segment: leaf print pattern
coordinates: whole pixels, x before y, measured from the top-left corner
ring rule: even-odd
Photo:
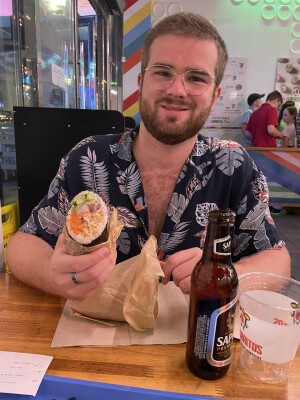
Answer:
[[[57,178],[64,180],[65,178],[65,169],[67,166],[69,157],[68,155],[64,158],[62,158],[60,163],[57,175]]]
[[[196,210],[195,213],[197,223],[202,226],[205,227],[208,221],[208,215],[210,211],[219,209],[215,203],[203,203],[201,204],[197,204]]]
[[[243,153],[241,147],[236,147],[238,148],[231,148],[229,152],[228,153],[228,149],[224,148],[216,155],[217,163],[218,168],[226,175],[228,176],[232,176],[235,170],[235,168],[237,168],[241,166],[243,162]]]
[[[182,194],[174,193],[173,193],[170,204],[168,210],[168,215],[175,223],[179,222],[182,215],[186,208],[187,202],[185,198]]]
[[[187,199],[190,200],[195,192],[200,189],[201,189],[201,183],[198,178],[194,175],[192,179],[189,182],[186,191]]]
[[[130,250],[131,242],[130,244],[130,239],[128,234],[126,231],[122,230],[120,235],[117,240],[116,247],[117,245],[118,250],[124,254],[128,254]]]
[[[268,208],[267,204],[263,203],[258,203],[254,208],[253,210],[250,210],[246,217],[242,222],[240,226],[240,229],[247,230],[258,230],[266,214],[267,206]]]
[[[244,149],[238,143],[205,137],[199,134],[195,145],[178,178],[163,225],[163,231],[160,236],[157,256],[164,260],[176,252],[202,245],[205,237],[207,220],[209,211],[215,209],[232,209],[237,212],[235,231],[236,241],[232,241],[233,263],[270,245],[274,249],[285,245],[280,239],[271,216],[263,194],[265,189],[265,178]],[[34,209],[28,222],[19,229],[37,236],[48,242],[54,249],[59,234],[65,223],[65,217],[71,197],[83,190],[93,190],[104,198],[110,214],[114,207],[118,212],[118,218],[123,220],[125,225],[117,242],[118,263],[137,255],[149,237],[148,230],[148,210],[140,174],[133,157],[132,146],[136,131],[131,131],[124,134],[102,135],[87,138],[74,147],[70,153],[62,159],[56,177],[52,182],[48,193]],[[244,189],[241,193],[241,182]]]
[[[68,194],[62,187],[58,196],[58,209],[63,215],[67,216],[68,209],[69,205],[69,201]]]
[[[198,138],[195,144],[195,145],[191,154],[191,160],[192,158],[192,157],[196,157],[201,156],[205,154],[209,148],[209,146],[202,141],[204,140],[199,140]]]
[[[175,226],[173,232],[167,237],[165,237],[165,239],[164,243],[160,246],[162,249],[164,253],[169,252],[177,247],[185,238],[189,230],[187,229],[186,229],[189,225],[191,223],[187,222],[183,222],[176,225]]]
[[[255,198],[262,202],[268,203],[269,199],[269,193],[267,183],[265,179],[263,178],[261,174],[260,174],[259,178],[255,179],[252,183],[253,191]]]
[[[240,215],[246,213],[247,209],[247,195],[245,195],[241,200],[239,204],[238,203],[237,211],[237,215]]]
[[[48,207],[44,208],[41,208],[38,212],[38,218],[39,222],[44,230],[49,234],[52,235],[59,236],[62,231],[65,224],[65,216],[55,208],[53,207]]]
[[[117,153],[119,158],[130,162],[132,158],[131,145],[132,147],[132,140],[130,136],[125,134],[119,141],[119,142],[114,145],[110,145],[110,149],[111,153]]]
[[[236,256],[244,251],[248,246],[251,239],[251,237],[249,234],[245,233],[241,233],[240,235],[234,235],[233,237],[233,241],[237,244],[237,248],[234,250],[233,255]]]
[[[137,167],[137,164],[134,162],[117,178],[117,180],[119,184],[120,189],[123,194],[127,193],[131,199],[134,199],[136,195],[139,191],[140,190],[141,180],[140,173]]]
[[[136,228],[141,226],[141,223],[137,216],[130,211],[126,208],[122,207],[117,207],[118,214],[118,218],[121,218],[124,223],[125,227],[130,228]]]
[[[35,234],[37,229],[37,227],[35,223],[32,214],[26,223],[25,223],[23,227],[24,227],[27,233],[31,234]]]
[[[264,225],[261,225],[257,231],[254,237],[254,244],[257,251],[265,250],[267,249],[271,249],[272,247],[268,238],[266,234],[266,231]]]
[[[57,177],[55,177],[52,181],[49,187],[48,194],[48,199],[50,199],[58,193],[59,189],[59,183]]]
[[[92,152],[88,146],[87,152],[87,156],[80,156],[80,167],[82,174],[82,178],[85,185],[87,189],[97,193],[104,196],[106,202],[109,203],[109,185],[108,172],[104,161],[98,164],[95,150]]]

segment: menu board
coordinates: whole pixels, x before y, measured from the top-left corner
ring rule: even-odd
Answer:
[[[244,110],[245,94],[246,79],[248,59],[244,57],[230,57],[221,83],[222,89],[221,94],[215,105],[214,109],[211,113],[204,127],[207,128],[240,128]]]
[[[275,90],[277,90],[281,93],[284,102],[291,100],[295,101],[297,108],[300,104],[300,58],[279,58],[278,60],[275,86]]]

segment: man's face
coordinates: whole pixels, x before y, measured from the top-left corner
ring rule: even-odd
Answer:
[[[214,82],[209,86],[206,92],[200,95],[194,95],[187,93],[183,85],[183,80],[181,75],[176,75],[175,81],[169,89],[163,90],[156,89],[150,86],[147,75],[150,72],[145,72],[143,76],[139,74],[139,81],[140,93],[139,97],[140,103],[140,110],[142,122],[147,130],[154,138],[163,143],[168,144],[175,144],[180,143],[194,136],[200,131],[220,94],[221,87],[215,88]],[[215,45],[212,41],[173,35],[164,35],[155,39],[151,47],[150,57],[147,68],[153,65],[165,65],[173,68],[176,73],[184,74],[187,70],[205,70],[211,77],[215,78],[214,70],[218,57],[217,49]]]
[[[254,103],[255,108],[257,108],[261,107],[262,103],[262,100],[260,99],[256,99]]]

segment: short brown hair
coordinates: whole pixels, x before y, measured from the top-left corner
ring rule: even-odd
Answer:
[[[268,94],[267,99],[266,97],[266,101],[270,101],[277,100],[282,103],[283,101],[283,99],[281,93],[278,91],[276,90]]]
[[[157,37],[168,34],[178,35],[197,38],[201,40],[209,40],[214,42],[217,48],[218,54],[218,60],[215,67],[215,83],[217,87],[222,80],[228,59],[228,55],[226,45],[214,26],[206,19],[201,15],[189,12],[181,12],[169,16],[163,19],[153,26],[146,37],[143,45],[141,63],[141,72],[144,72],[148,64],[150,56],[150,48],[153,42]]]

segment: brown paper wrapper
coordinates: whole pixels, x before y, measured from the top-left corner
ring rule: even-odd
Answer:
[[[124,225],[122,221],[117,219],[117,211],[114,207],[112,213],[107,225],[108,236],[107,241],[97,244],[93,246],[89,246],[83,245],[77,242],[68,234],[66,226],[62,229],[67,242],[67,246],[69,254],[74,255],[81,255],[90,253],[102,247],[107,247],[111,252],[115,251],[117,238],[118,238]]]
[[[73,300],[71,304],[72,312],[78,316],[78,312],[83,317],[114,326],[118,325],[122,321],[127,321],[134,329],[139,331],[154,328],[158,310],[157,302],[158,286],[158,277],[164,275],[156,254],[156,247],[157,243],[155,237],[151,236],[146,243],[139,255],[118,264],[113,269],[104,285],[99,289],[94,292],[84,300]]]

